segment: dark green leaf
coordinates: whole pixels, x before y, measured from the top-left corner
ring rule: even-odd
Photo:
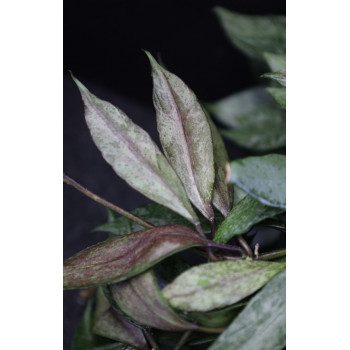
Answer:
[[[273,72],[281,70],[286,68],[286,56],[284,55],[278,55],[267,52],[264,53],[265,60],[270,68],[271,71]]]
[[[193,246],[205,245],[206,241],[201,238],[193,231],[184,227],[176,225],[168,225],[140,231],[124,236],[115,238],[102,242],[84,250],[75,255],[64,262],[64,288],[68,289],[81,288],[120,281],[136,275],[146,270],[158,262],[175,253]]]
[[[205,114],[195,95],[178,77],[161,67],[155,60],[150,53],[146,52],[152,67],[153,87],[153,100],[157,115],[157,125],[162,146],[167,158],[181,180],[191,201],[207,219],[212,220],[214,215],[211,203],[214,181],[214,165],[212,140],[210,128]]]
[[[234,236],[243,234],[247,232],[251,229],[253,225],[263,220],[274,216],[284,211],[284,209],[273,207],[268,206],[263,204],[251,197],[252,196],[247,195],[237,204],[233,208],[229,214],[222,223],[219,227],[216,233],[214,240],[218,242],[225,243],[229,241]]]
[[[101,152],[105,160],[111,165],[115,172],[131,186],[154,201],[168,207],[194,223],[198,223],[198,219],[190,204],[183,186],[178,177],[158,147],[144,130],[135,124],[119,109],[107,102],[99,99],[88,91],[84,85],[80,83],[77,79],[73,78],[79,88],[85,107],[85,118],[91,133],[94,142]]]
[[[286,274],[284,270],[271,281],[255,296],[251,300],[245,308],[232,323],[226,331],[222,333],[218,339],[208,350],[225,350],[229,349],[242,350],[279,350],[284,348],[286,344],[286,279],[285,281]]]
[[[249,157],[231,162],[231,181],[257,200],[266,205],[286,209],[286,158],[284,155],[270,154],[269,155],[257,157]]]
[[[282,87],[270,87],[266,89],[273,97],[276,101],[282,108],[286,109],[286,88]]]
[[[277,72],[269,73],[267,73],[264,74],[260,77],[267,78],[268,78],[276,81],[281,84],[281,85],[286,86],[286,70],[284,69]]]
[[[247,196],[247,193],[240,188],[236,185],[234,185],[234,192],[233,190],[234,196],[234,201],[233,202],[234,206],[238,204],[243,198]]]
[[[208,311],[233,304],[252,294],[260,288],[276,274],[286,266],[280,263],[259,261],[238,260],[236,261],[223,261],[195,266],[183,273],[163,289],[163,294],[167,301],[175,308],[185,311]]]
[[[286,48],[286,20],[284,16],[268,16],[244,15],[216,6],[215,11],[227,36],[231,43],[237,47],[245,53],[253,58],[260,59],[264,59],[264,53],[268,52],[276,54],[285,54]]]
[[[121,310],[132,319],[143,325],[170,331],[195,330],[199,328],[195,325],[181,319],[167,304],[160,293],[157,281],[152,271],[150,270],[137,276],[122,282],[117,283],[110,286],[110,290],[116,303]]]

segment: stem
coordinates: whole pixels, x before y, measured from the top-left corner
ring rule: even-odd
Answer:
[[[151,332],[145,329],[143,329],[143,332],[147,340],[151,346],[152,348],[152,350],[159,350],[159,347],[155,339],[151,333]]]
[[[219,334],[223,332],[227,328],[223,327],[211,328],[209,327],[199,326],[197,330],[196,328],[196,331],[208,333],[216,334],[220,333]]]
[[[187,331],[185,332],[184,332],[178,343],[176,345],[173,350],[181,350],[188,340],[192,333],[192,331]]]
[[[224,250],[236,252],[242,254],[244,254],[244,252],[242,248],[237,246],[228,245],[215,242],[209,241],[207,243],[207,247],[212,247]]]
[[[210,220],[210,224],[212,237],[214,239],[217,229],[216,222],[215,224],[215,220],[214,218],[211,222]]]
[[[213,262],[218,261],[218,258],[216,257],[212,251],[209,246],[206,246],[207,254],[208,254],[208,258]],[[199,223],[195,225],[195,227],[200,236],[206,240],[207,242],[207,238],[204,233]]]
[[[277,258],[286,256],[286,249],[281,249],[279,250],[273,251],[266,253],[264,253],[260,255],[255,259],[257,260],[272,260]]]
[[[79,191],[88,197],[108,208],[129,219],[146,228],[153,228],[154,226],[146,221],[119,207],[111,203],[87,189],[65,174],[63,174],[63,181],[72,186]]]
[[[240,245],[244,250],[249,257],[252,258],[253,258],[253,253],[249,245],[242,235],[239,235],[235,237]]]

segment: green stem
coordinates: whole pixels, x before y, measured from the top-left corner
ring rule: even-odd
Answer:
[[[244,250],[249,257],[252,258],[253,258],[253,253],[249,245],[242,235],[239,235],[235,237],[240,245]]]
[[[174,348],[173,350],[181,350],[186,343],[189,339],[192,333],[192,331],[186,331],[186,333],[185,331],[177,344]]]
[[[281,249],[279,250],[273,251],[266,253],[264,253],[260,255],[255,259],[257,260],[267,260],[265,261],[271,260],[282,257],[286,256],[286,249]]]
[[[87,189],[65,174],[63,174],[63,181],[69,185],[73,186],[76,189],[88,197],[117,213],[125,217],[146,228],[153,228],[154,226],[146,221],[119,207],[111,203]]]
[[[159,347],[155,339],[151,333],[151,332],[145,329],[143,329],[143,332],[147,340],[151,346],[152,348],[152,350],[159,350]]]

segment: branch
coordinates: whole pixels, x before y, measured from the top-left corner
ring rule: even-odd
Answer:
[[[271,260],[282,257],[286,256],[286,249],[281,249],[279,250],[273,251],[266,253],[264,253],[260,255],[255,259],[257,260]]]

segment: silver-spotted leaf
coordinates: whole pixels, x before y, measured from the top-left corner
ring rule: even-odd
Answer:
[[[79,89],[85,106],[85,118],[93,139],[96,145],[101,152],[105,160],[111,165],[115,172],[131,186],[152,200],[165,206],[178,213],[194,223],[198,223],[198,219],[190,204],[183,186],[178,177],[158,147],[144,130],[132,122],[125,114],[125,113],[108,102],[101,100],[88,91],[86,87],[75,78],[73,78]]]
[[[284,69],[277,72],[267,73],[263,74],[262,77],[271,79],[276,81],[280,84],[284,86],[286,86],[286,69]]]
[[[284,209],[268,206],[263,204],[251,197],[252,196],[246,195],[241,201],[236,204],[228,215],[218,228],[214,240],[221,243],[225,243],[229,241],[232,237],[243,234],[247,232],[251,229],[253,225],[267,218],[272,217],[285,211]]]
[[[231,162],[231,181],[241,188],[251,196],[255,198],[263,204],[284,209],[286,208],[286,158],[284,155],[274,154],[269,154],[269,155],[257,157],[249,157]]]
[[[111,285],[110,290],[117,305],[125,314],[137,322],[143,325],[169,331],[174,331],[195,330],[199,328],[196,325],[182,320],[168,305],[161,294],[159,288],[158,283],[152,271],[150,270],[139,275],[127,280]]]
[[[97,244],[78,253],[64,262],[64,288],[68,289],[81,288],[120,281],[136,275],[146,270],[158,262],[175,253],[193,246],[205,245],[207,242],[197,235],[196,232],[184,227],[176,225],[169,225],[167,226],[161,226],[114,238]]]
[[[286,109],[286,88],[282,87],[270,87],[266,89],[272,96],[275,100],[282,108]]]
[[[268,52],[276,54],[285,54],[286,48],[286,20],[285,16],[279,16],[273,15],[269,16],[245,15],[228,10],[221,7],[216,7],[214,10],[218,17],[226,35],[233,45],[237,47],[252,58],[260,59],[264,60],[264,53]]]
[[[204,264],[193,267],[180,275],[170,284],[163,289],[163,294],[166,299],[174,308],[185,311],[208,311],[227,306],[235,303],[250,295],[259,289],[271,279],[275,275],[283,269],[285,265],[280,263],[259,261],[236,260],[238,261],[222,261]]]
[[[151,64],[153,81],[153,101],[157,115],[157,125],[162,146],[167,158],[181,180],[191,201],[208,220],[213,220],[214,214],[211,205],[212,194],[214,182],[214,169],[213,148],[210,128],[205,114],[193,91],[188,88],[182,80],[159,65],[150,53],[146,52]]]
[[[220,336],[214,344],[208,350],[225,350],[229,349],[242,350],[280,350],[284,348],[286,344],[286,272],[284,271],[275,277],[255,296],[253,297],[245,308],[232,323]]]

